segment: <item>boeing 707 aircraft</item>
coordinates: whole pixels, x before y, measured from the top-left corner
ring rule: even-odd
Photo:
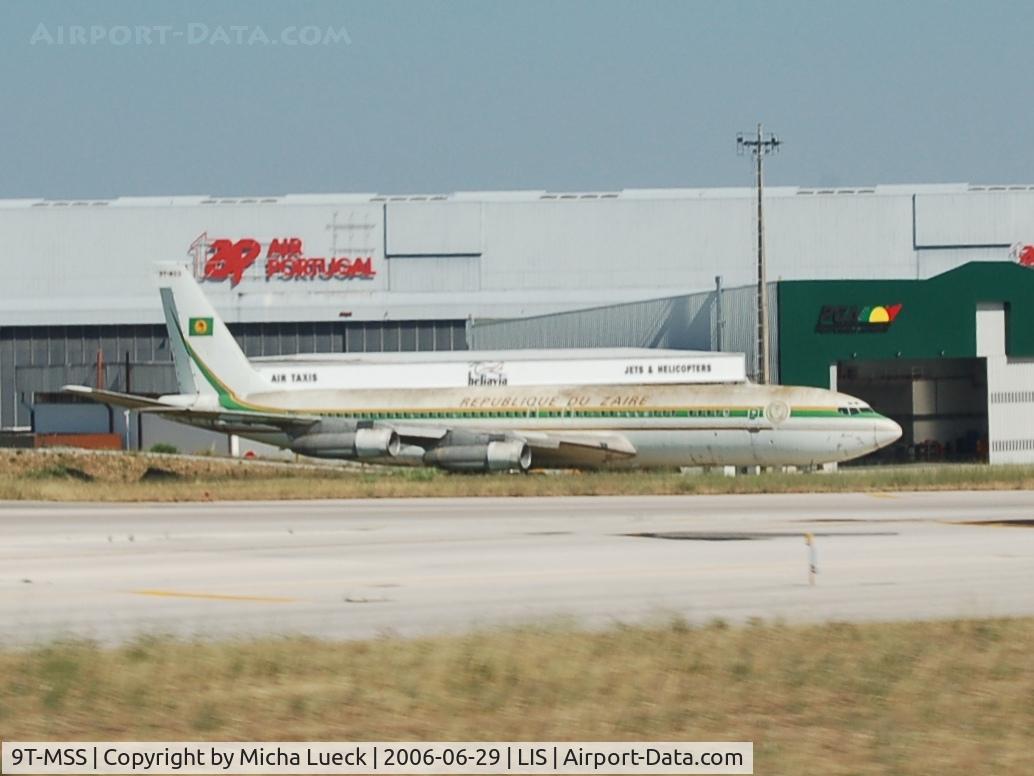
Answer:
[[[525,470],[535,468],[669,468],[681,466],[815,465],[852,459],[890,444],[901,436],[901,427],[856,398],[825,389],[736,383],[667,382],[513,385],[490,378],[455,387],[402,386],[377,389],[349,386],[349,368],[315,360],[289,372],[261,371],[251,364],[188,270],[175,263],[158,264],[157,276],[180,389],[178,394],[152,398],[80,386],[65,386],[65,390],[97,401],[283,447],[303,455],[386,464],[428,465],[455,471]]]

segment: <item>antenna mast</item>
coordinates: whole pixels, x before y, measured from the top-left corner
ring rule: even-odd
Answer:
[[[768,321],[767,286],[767,278],[764,243],[763,196],[763,161],[765,156],[777,151],[782,142],[773,134],[764,134],[761,122],[757,126],[756,137],[750,138],[741,133],[737,137],[737,152],[741,155],[749,151],[756,160],[757,220],[757,302],[756,381],[761,384],[768,383],[771,375]]]

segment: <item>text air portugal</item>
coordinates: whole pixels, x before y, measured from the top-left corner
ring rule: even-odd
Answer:
[[[271,239],[265,258],[265,277],[267,281],[272,279],[291,280],[327,280],[372,279],[376,274],[371,256],[359,257],[322,257],[306,256],[302,239],[297,236]],[[221,281],[229,279],[233,288],[237,286],[262,253],[262,244],[252,236],[240,239],[216,238],[208,241],[206,232],[193,242],[192,249],[200,246],[206,250],[208,257],[204,263],[203,278],[208,281]]]

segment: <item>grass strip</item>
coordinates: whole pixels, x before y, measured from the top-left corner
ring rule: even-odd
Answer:
[[[758,623],[733,629],[720,622],[693,628],[679,620],[653,627],[618,627],[602,632],[580,632],[562,624],[412,640],[393,638],[340,643],[294,638],[218,643],[193,643],[150,637],[116,648],[68,642],[0,653],[0,730],[6,740],[136,739],[141,740],[754,740],[757,774],[846,774],[1034,773],[1030,734],[1034,721],[1034,619],[793,626]]]

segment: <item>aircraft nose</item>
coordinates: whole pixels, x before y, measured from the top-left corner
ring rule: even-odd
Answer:
[[[875,423],[875,443],[878,449],[891,444],[899,439],[902,435],[902,427],[896,422],[886,417],[882,417]]]

